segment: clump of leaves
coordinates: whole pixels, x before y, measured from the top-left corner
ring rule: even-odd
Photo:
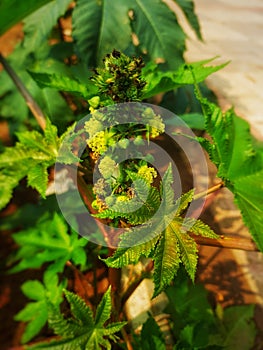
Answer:
[[[20,181],[26,177],[28,186],[29,186],[37,190],[37,191],[45,200],[49,177],[48,169],[58,161],[65,164],[73,163],[79,160],[71,151],[71,144],[63,143],[66,137],[68,137],[74,128],[74,125],[68,128],[68,130],[58,138],[57,127],[51,123],[47,117],[46,122],[46,126],[43,133],[35,130],[29,131],[17,132],[16,135],[19,141],[12,147],[6,147],[3,153],[0,154],[0,180],[6,185],[1,187],[0,192],[0,209],[4,208],[8,203],[12,197],[13,189],[18,186]],[[58,151],[62,143],[65,150],[64,154],[62,156],[58,156]]]
[[[164,339],[163,334],[155,320],[150,314],[149,317],[145,323],[143,324],[140,336],[134,336],[134,341],[133,345],[136,350],[166,350],[166,345]]]
[[[25,296],[34,301],[29,302],[15,317],[15,321],[20,321],[27,322],[27,325],[23,334],[21,340],[23,344],[28,342],[36,335],[37,335],[42,328],[46,323],[48,319],[48,311],[50,303],[56,312],[59,312],[59,306],[63,299],[62,296],[62,292],[66,285],[66,280],[62,281],[59,285],[58,280],[58,276],[51,271],[45,271],[43,279],[43,284],[37,280],[30,280],[25,282],[21,287],[21,289]]]
[[[254,344],[256,333],[255,323],[253,319],[254,315],[254,305],[247,305],[231,306],[224,309],[219,305],[217,305],[215,311],[208,302],[207,293],[203,285],[199,284],[194,285],[188,283],[184,273],[181,270],[178,276],[174,281],[173,285],[167,288],[166,293],[169,299],[169,304],[165,310],[171,317],[171,329],[176,340],[175,349],[212,349],[222,349],[231,350],[235,348],[246,350],[252,349]]]
[[[50,305],[48,318],[49,324],[55,332],[60,338],[49,342],[45,342],[30,346],[26,346],[28,350],[48,349],[88,350],[92,349],[99,350],[104,346],[107,350],[111,349],[111,341],[116,342],[118,338],[115,333],[119,332],[124,327],[127,322],[117,322],[109,323],[112,309],[111,298],[111,288],[109,288],[103,297],[97,308],[95,315],[93,315],[92,311],[80,297],[73,293],[66,290],[64,292],[67,300],[70,306],[72,317],[65,318],[62,314],[57,312],[57,309]]]
[[[3,208],[8,203],[12,196],[13,188],[17,186],[20,180],[27,176],[28,185],[34,188],[45,198],[45,194],[48,182],[48,167],[55,163],[58,154],[59,140],[57,134],[57,129],[47,118],[47,125],[43,135],[37,131],[26,131],[18,133],[17,134],[18,141],[14,147],[5,148],[5,150],[0,156],[0,178],[2,183],[6,185],[1,187],[0,196],[0,208]]]
[[[30,268],[39,268],[45,263],[51,263],[48,269],[54,272],[62,272],[65,266],[67,261],[71,261],[76,265],[80,265],[80,269],[84,267],[87,259],[86,253],[84,248],[88,242],[85,238],[79,238],[78,233],[72,230],[69,235],[67,224],[61,216],[56,213],[51,217],[45,214],[41,217],[34,227],[29,228],[13,234],[13,239],[20,247],[12,258],[12,262],[19,262],[9,271],[13,273],[21,271]]]
[[[59,0],[55,1],[45,0],[30,1],[23,5],[20,0],[2,0],[0,6],[0,34],[23,19],[23,26],[24,38],[17,46],[14,51],[8,58],[27,88],[43,110],[57,126],[59,130],[63,132],[67,124],[74,121],[76,117],[68,106],[66,101],[59,92],[68,90],[79,97],[72,97],[73,103],[77,109],[78,114],[83,112],[82,104],[79,95],[86,100],[92,97],[91,86],[87,83],[90,75],[86,67],[99,67],[106,54],[116,49],[130,55],[143,56],[146,62],[162,58],[162,68],[173,70],[183,63],[183,53],[185,49],[185,35],[183,29],[177,20],[177,15],[170,7],[160,0],[153,2],[149,0],[143,4],[139,1],[117,0],[113,2],[106,0],[99,2],[95,0],[89,1],[77,0],[73,8],[71,0]],[[12,132],[26,128],[25,124],[36,125],[25,103],[5,71],[0,73],[0,115],[8,119]],[[201,39],[200,26],[196,15],[193,1],[173,0],[181,8],[188,22],[195,32],[197,37]],[[60,19],[68,16],[72,13],[73,34],[74,42],[63,41],[64,36],[61,31]],[[41,76],[35,77],[45,81],[47,87],[51,80],[57,87],[58,91],[48,88],[42,90],[34,81],[28,71],[33,71],[40,74],[49,72],[49,78]],[[133,32],[137,37],[140,45],[135,45],[132,39]],[[77,63],[70,66],[64,65],[65,61]]]

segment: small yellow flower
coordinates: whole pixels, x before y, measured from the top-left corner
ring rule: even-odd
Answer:
[[[87,143],[88,145],[95,154],[99,155],[103,153],[107,150],[106,140],[105,137],[105,132],[103,131],[101,131],[97,133],[92,138],[87,140]]]
[[[157,178],[157,173],[155,169],[153,167],[149,167],[146,165],[144,165],[139,168],[138,175],[145,179],[147,182],[147,183],[151,184],[156,176]]]
[[[119,195],[118,197],[117,195],[117,202],[129,201],[129,198],[127,196],[123,195]]]

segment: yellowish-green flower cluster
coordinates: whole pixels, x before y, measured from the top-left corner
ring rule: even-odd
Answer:
[[[140,167],[138,171],[138,175],[145,179],[146,180],[148,184],[152,184],[153,180],[157,177],[157,173],[155,169],[153,167],[149,167],[146,165],[144,165]]]
[[[144,64],[141,58],[131,58],[115,50],[110,54],[106,55],[103,61],[104,63],[104,67],[95,69],[94,74],[91,79],[99,89],[100,94],[108,97],[113,101],[118,103],[121,102],[138,101],[141,99],[146,82],[141,75],[141,71]]]
[[[96,159],[98,158],[100,154],[104,153],[107,149],[107,145],[104,131],[99,131],[101,132],[97,132],[92,138],[88,139],[87,138],[87,143],[89,147],[90,147],[94,154],[93,153],[93,158]]]
[[[160,115],[156,114],[152,108],[148,107],[142,113],[144,123],[149,125],[150,127],[150,136],[153,138],[157,137],[165,131],[165,125]]]
[[[116,200],[118,201],[116,202],[120,202],[129,201],[130,200],[128,196],[124,195],[120,195],[118,196],[117,196]]]
[[[105,196],[106,194],[106,182],[104,178],[99,178],[97,182],[94,184],[93,188],[93,192],[97,195],[101,196]]]
[[[106,115],[97,110],[94,110],[90,119],[85,122],[84,129],[89,135],[86,141],[88,145],[91,149],[93,153],[92,157],[96,160],[98,159],[99,155],[103,154],[112,143],[115,132],[110,128],[105,127],[105,124],[108,117],[107,112]]]
[[[94,110],[91,117],[87,122],[86,120],[84,127],[85,131],[89,134],[89,138],[93,137],[95,134],[105,129],[104,124],[104,119],[105,119],[104,115],[96,110]]]
[[[98,167],[99,167],[100,172],[103,176],[106,180],[107,179],[111,178],[111,176],[115,176],[114,177],[118,175],[118,166],[114,160],[108,156],[105,156],[100,162]]]

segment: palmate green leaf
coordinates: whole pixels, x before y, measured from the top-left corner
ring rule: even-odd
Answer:
[[[72,315],[76,320],[80,322],[88,328],[91,328],[95,326],[95,322],[93,318],[93,314],[91,309],[87,306],[84,300],[82,299],[77,295],[66,290],[64,290],[66,298],[70,305],[70,308]],[[66,336],[67,334],[60,330],[56,330],[56,334],[63,336]],[[99,306],[97,307],[101,307],[101,304],[104,303],[107,298],[105,297],[101,302]],[[106,320],[111,316],[109,315]],[[111,303],[110,306],[111,308]]]
[[[62,301],[62,291],[65,286],[65,281],[60,284],[58,282],[58,275],[48,272],[44,273],[44,284],[36,280],[31,280],[27,281],[23,284],[21,288],[25,296],[34,301],[29,303],[20,312],[16,314],[15,319],[17,321],[22,321],[27,323],[25,330],[22,337],[22,343],[24,344],[31,340],[35,336],[36,336],[46,323],[48,318],[48,303],[51,303],[58,313],[58,307]]]
[[[60,74],[53,73],[53,74],[37,72],[30,71],[29,73],[41,88],[49,87],[57,90],[69,92],[77,95],[87,100],[97,94],[97,89],[95,85],[87,78],[85,85],[81,83],[72,77],[67,76]]]
[[[18,0],[2,0],[0,4],[0,35],[4,34],[3,33],[25,17],[36,10],[40,7],[51,1],[52,0],[30,0],[25,3]]]
[[[146,80],[147,84],[145,88],[145,92],[143,95],[143,99],[149,98],[159,93],[167,92],[186,85],[193,84],[197,82],[201,82],[213,73],[225,67],[228,63],[223,64],[215,66],[210,66],[206,65],[216,59],[214,58],[206,60],[200,61],[189,64],[185,64],[181,65],[177,70],[173,70],[162,72],[157,64],[149,63],[142,71],[142,77]]]
[[[68,127],[66,131],[62,134],[59,141],[60,141],[60,147],[59,152],[57,158],[56,157],[57,162],[65,164],[70,164],[75,163],[81,161],[73,152],[72,149],[73,141],[76,140],[76,136],[75,129],[76,124],[74,122],[72,125]]]
[[[58,18],[62,16],[66,11],[71,1],[69,0],[57,0],[49,3],[39,9],[25,19],[24,24],[24,28],[25,38],[22,46],[27,50],[33,51],[41,45],[48,38],[53,27],[56,25]]]
[[[118,0],[113,1],[109,0],[104,0],[100,1],[94,0],[87,1],[83,0],[79,0],[73,12],[73,36],[76,41],[77,52],[84,62],[91,67],[96,67],[101,65],[103,57],[114,49],[121,51],[125,50],[131,41],[131,30],[129,24],[128,12],[129,8],[126,1]]]
[[[14,167],[22,166],[23,168],[30,164],[34,163],[43,162],[49,162],[50,158],[54,158],[54,154],[48,154],[48,149],[45,150],[45,152],[37,150],[27,147],[20,143],[16,143],[15,147],[6,147],[3,153],[0,154],[0,168],[8,171],[12,171]]]
[[[107,0],[98,1],[94,0],[89,1],[79,0],[73,12],[73,35],[76,41],[77,53],[87,65],[93,67],[100,66],[103,57],[114,49],[120,51],[137,52],[144,55],[146,60],[153,60],[160,59],[165,62],[166,68],[174,69],[183,63],[183,53],[185,49],[185,35],[178,22],[175,14],[166,4],[159,0],[129,0],[125,1],[117,0],[113,1]],[[198,34],[198,22],[194,13],[194,9],[191,3],[186,5],[180,2],[179,6],[181,6],[187,18]],[[134,46],[131,39],[132,31],[136,34],[139,43],[137,47]],[[118,27],[118,31],[114,30]]]
[[[263,230],[263,222],[262,217],[263,207],[261,198],[263,194],[262,183],[263,154],[259,147],[255,147],[255,142],[250,133],[249,124],[245,121],[237,116],[232,108],[224,114],[220,108],[204,99],[200,99],[205,111],[205,115],[206,129],[211,136],[213,141],[210,148],[207,146],[211,160],[218,166],[218,175],[224,180],[227,187],[234,193],[236,202],[242,213],[244,222],[248,227],[259,249],[263,252],[263,235],[260,234]]]
[[[30,152],[27,153],[21,149],[15,149],[15,152],[6,152],[0,156],[0,178],[4,186],[1,186],[0,191],[1,198],[0,203],[0,209],[4,208],[8,204],[11,199],[14,188],[18,186],[20,181],[27,175],[31,176],[32,182],[32,186],[37,189],[44,198],[47,183],[41,181],[40,177],[36,178],[34,177],[35,173],[34,161],[30,157]],[[10,162],[16,154],[21,155],[20,162],[14,160],[12,163]],[[43,162],[47,159],[39,159],[38,162]],[[46,168],[43,171],[45,176]],[[10,154],[9,161],[8,160],[8,154]],[[36,153],[31,152],[32,156]]]
[[[52,149],[53,149],[55,155],[57,156],[58,152],[57,151],[60,145],[60,143],[58,137],[58,130],[56,126],[52,124],[48,117],[47,119],[46,117],[46,127],[44,131],[45,140],[48,146]]]
[[[198,220],[191,218],[182,218],[182,214],[192,200],[194,192],[191,190],[176,201],[174,201],[171,185],[173,181],[171,165],[169,166],[163,178],[162,191],[162,203],[159,209],[160,213],[158,216],[159,220],[151,222],[149,226],[145,225],[137,228],[133,228],[122,234],[120,243],[115,253],[104,261],[109,267],[119,268],[131,264],[137,263],[141,256],[147,257],[151,256],[155,264],[153,276],[155,286],[153,298],[160,293],[166,288],[177,273],[180,263],[182,263],[192,280],[194,280],[198,256],[197,253],[197,246],[190,233],[212,238],[219,238],[207,225]]]
[[[166,64],[167,68],[174,69],[184,62],[183,57],[183,53],[185,50],[185,35],[177,21],[175,13],[168,8],[166,4],[158,0],[134,0],[132,1],[128,1],[130,7],[134,12],[134,13],[131,23],[133,31],[137,35],[139,42],[139,48],[142,52],[146,51],[146,57],[153,61],[157,59],[162,59]]]
[[[10,201],[13,189],[17,186],[20,180],[27,175],[28,185],[34,188],[45,198],[48,181],[48,167],[55,163],[59,145],[59,140],[57,136],[57,131],[56,127],[52,125],[47,118],[47,124],[44,135],[36,131],[28,131],[17,133],[18,141],[14,147],[7,147],[1,155],[0,153],[0,179],[5,180],[6,186],[1,189],[2,195],[0,204],[0,208],[2,208]]]
[[[60,0],[51,2],[25,19],[24,24],[24,30],[26,34],[23,41],[19,44],[11,55],[9,55],[8,60],[14,70],[20,78],[23,83],[40,106],[44,113],[48,115],[54,121],[59,121],[59,127],[67,126],[68,117],[73,117],[72,112],[65,101],[56,90],[51,92],[47,91],[44,92],[40,89],[27,72],[28,68],[39,66],[40,61],[47,61],[47,70],[51,71],[55,61],[47,58],[52,49],[48,43],[48,38],[53,27],[57,22],[58,17],[64,13],[70,1]],[[27,117],[31,125],[35,127],[36,123],[25,102],[7,73],[3,71],[0,75],[0,112],[3,117],[9,118],[12,127],[11,132],[23,129],[21,124]],[[21,7],[20,1],[16,8]],[[11,0],[10,4],[17,2]],[[36,0],[36,4],[40,2]],[[31,0],[28,5],[30,6]]]
[[[32,153],[31,157],[36,160],[41,159],[48,161],[48,160],[55,159],[58,153],[59,141],[57,135],[57,128],[50,123],[50,121],[47,121],[47,125],[44,133],[44,137],[40,132],[34,131],[28,131],[20,132],[16,134],[19,141],[17,146],[19,150],[20,144],[23,151],[26,150]],[[33,151],[35,154],[34,156]]]
[[[115,333],[119,331],[127,322],[108,323],[107,326],[103,326],[110,318],[112,308],[111,299],[111,290],[109,287],[98,306],[96,315],[94,318],[91,310],[80,297],[73,293],[68,291],[65,291],[66,298],[70,305],[71,311],[73,317],[65,318],[63,316],[56,313],[54,308],[51,308],[49,314],[49,323],[52,328],[54,328],[56,334],[62,337],[61,339],[51,341],[30,346],[27,346],[27,349],[34,350],[40,349],[69,350],[99,350],[103,348],[111,349],[110,339],[115,342],[117,339]]]
[[[195,8],[194,1],[190,0],[173,0],[182,10],[183,11],[185,16],[188,21],[188,22],[192,28],[195,32],[197,36],[201,41],[202,39],[202,34],[201,34],[199,21],[197,16],[195,13]]]
[[[194,191],[193,189],[184,194],[179,198],[176,200],[175,205],[177,212],[178,216],[179,215],[187,208],[189,204],[192,200],[194,195]],[[169,193],[169,188],[167,188],[167,192]],[[172,204],[173,203],[169,204],[172,205]]]
[[[84,247],[87,243],[87,240],[83,238],[78,239],[78,234],[75,232],[68,233],[68,228],[64,220],[56,212],[53,217],[47,217],[44,215],[38,222],[34,228],[29,228],[13,235],[13,239],[18,243],[20,247],[12,260],[19,263],[10,270],[10,272],[17,272],[29,268],[37,268],[48,262],[54,262],[49,266],[49,270],[55,272],[59,272],[63,271],[65,264],[68,260],[72,260],[74,264],[79,264],[83,267],[86,262],[86,254],[83,254]],[[74,253],[78,251],[78,255]]]
[[[192,281],[194,281],[197,263],[198,257],[197,252],[198,252],[196,243],[195,242],[193,238],[189,236],[189,234],[182,229],[183,225],[180,226],[180,220],[174,220],[169,226],[170,229],[172,229],[177,238],[178,244],[180,250],[180,254],[182,262]],[[195,230],[192,226],[191,231]]]
[[[193,234],[202,236],[203,237],[215,239],[219,238],[219,236],[206,224],[200,220],[192,219],[194,218],[185,218],[182,226],[185,231],[186,231],[190,230]]]

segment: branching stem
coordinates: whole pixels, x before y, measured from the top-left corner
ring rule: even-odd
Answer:
[[[224,248],[241,250],[246,251],[259,251],[254,242],[249,239],[238,237],[228,237],[220,236],[222,237],[218,239],[214,239],[193,235],[191,235],[194,240],[195,240],[197,244],[208,246],[219,247]]]
[[[207,190],[204,191],[196,194],[196,195],[193,196],[193,200],[197,200],[206,196],[214,192],[215,192],[223,187],[224,187],[224,183],[222,180],[221,182],[213,186]]]
[[[25,101],[35,118],[42,130],[44,130],[46,126],[46,121],[45,116],[43,112],[37,103],[27,89],[23,83],[6,60],[0,53],[0,62],[3,66],[10,77],[13,81],[17,88],[21,94]]]

